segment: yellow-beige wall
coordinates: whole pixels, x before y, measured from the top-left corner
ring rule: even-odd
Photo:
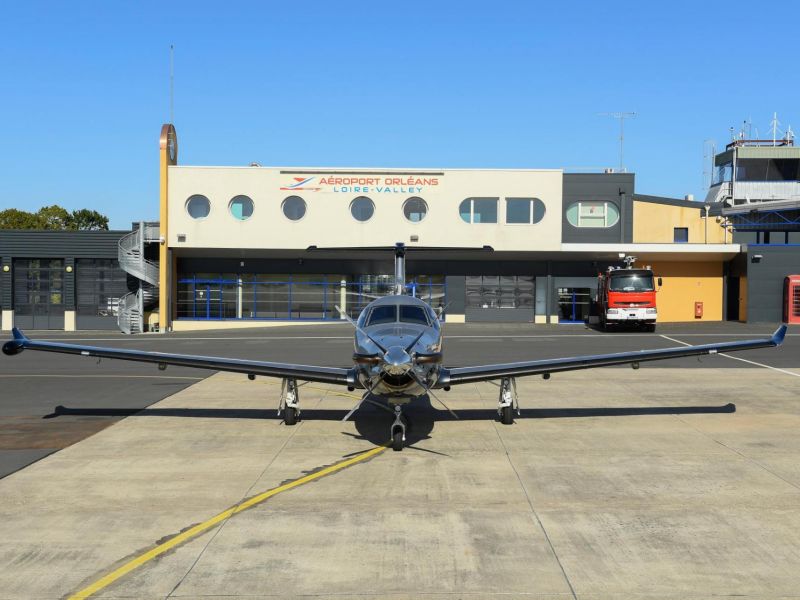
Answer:
[[[662,277],[663,283],[657,294],[658,322],[677,322],[718,321],[722,320],[723,274],[722,262],[657,262],[652,264],[655,277]],[[696,318],[694,312],[695,302],[703,302],[703,318]]]
[[[633,243],[674,243],[674,227],[684,227],[688,229],[688,243],[725,243],[725,238],[724,230],[713,217],[708,219],[707,230],[708,234],[706,239],[706,220],[700,202],[697,208],[659,204],[633,200]]]

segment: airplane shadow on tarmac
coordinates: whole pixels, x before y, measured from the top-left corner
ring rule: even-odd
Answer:
[[[275,408],[259,409],[215,408],[207,409],[177,408],[71,408],[60,405],[55,407],[54,411],[42,418],[50,419],[66,416],[144,417],[148,416],[235,419],[257,419],[280,420]],[[710,414],[733,413],[737,410],[734,403],[718,406],[676,406],[569,408],[524,408],[514,419],[606,417],[689,414]],[[437,421],[452,421],[456,420],[448,411],[434,408],[426,394],[404,408],[403,414],[407,424],[406,447],[412,447],[416,442],[429,438]],[[389,427],[393,419],[392,415],[366,402],[351,418],[359,435],[341,432],[378,445],[387,443],[389,436]],[[301,421],[341,421],[348,411],[344,409],[302,409]],[[455,411],[461,421],[498,421],[497,409],[460,409]]]

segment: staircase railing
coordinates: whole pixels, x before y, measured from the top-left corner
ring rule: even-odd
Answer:
[[[158,224],[152,224],[140,223],[139,227],[120,239],[118,245],[118,259],[120,268],[139,280],[139,289],[128,293],[120,298],[118,310],[118,325],[121,331],[127,334],[140,333],[144,331],[144,310],[155,304],[158,300],[159,264],[144,257],[146,243],[159,242],[160,229]]]

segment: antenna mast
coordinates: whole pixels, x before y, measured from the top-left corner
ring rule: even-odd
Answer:
[[[174,124],[174,45],[170,44],[170,64],[169,87],[169,120],[170,124]]]
[[[619,120],[620,126],[619,147],[620,145],[619,154],[619,172],[625,172],[624,163],[624,122],[626,118],[636,118],[636,112],[606,112],[604,113],[599,113],[599,116],[608,116]]]

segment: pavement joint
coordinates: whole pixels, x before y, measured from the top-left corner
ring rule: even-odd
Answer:
[[[532,500],[524,483],[513,461],[496,423],[493,423],[495,431],[504,451],[509,464],[514,473],[516,478],[520,485],[526,499],[532,515],[535,521],[545,538],[555,560],[571,593],[573,600],[577,600],[577,596],[571,581],[562,563],[550,537],[533,504]]]

